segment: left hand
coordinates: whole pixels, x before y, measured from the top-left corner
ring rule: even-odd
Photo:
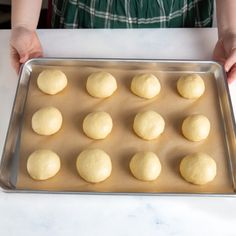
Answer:
[[[37,57],[41,57],[43,54],[43,52],[39,39],[35,30],[31,30],[24,27],[16,27],[11,30],[10,48],[11,56],[11,61],[13,66],[17,73],[19,73],[19,71],[21,64],[25,63],[28,59]]]
[[[213,54],[213,59],[217,61],[224,66],[225,70],[226,70],[228,79],[228,83],[233,83],[231,82],[236,81],[236,35],[230,35],[225,37],[224,37],[221,39],[219,39],[215,47]]]

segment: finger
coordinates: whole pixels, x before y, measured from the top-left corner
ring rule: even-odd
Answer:
[[[11,63],[13,67],[17,74],[19,72],[20,64],[19,60],[19,56],[15,49],[11,48]]]
[[[16,70],[18,74],[20,70],[20,66],[26,62],[28,60],[32,58],[36,58],[44,56],[43,55],[41,51],[37,52],[35,52],[29,55],[27,55],[23,58],[19,59],[21,60],[18,59],[18,61],[15,66],[14,68],[16,69]]]
[[[20,58],[19,63],[19,64],[23,64],[28,60],[32,58],[35,58],[42,57],[42,53],[40,50],[39,52],[35,52],[29,55],[26,55],[22,58]]]
[[[23,46],[21,47],[16,47],[17,52],[19,55],[19,59],[22,61],[28,60],[26,59],[30,56],[29,55],[28,49]]]
[[[225,55],[224,48],[222,42],[223,41],[218,41],[213,52],[213,57],[212,55],[213,60],[218,61],[216,62],[220,63],[223,67],[225,63]]]
[[[235,81],[236,81],[236,66],[235,64],[229,72],[227,76],[228,76],[227,80],[229,84],[230,84]]]
[[[231,68],[236,62],[236,48],[232,50],[229,56],[225,62],[225,65],[224,66],[226,71],[227,71],[228,73]]]
[[[25,42],[17,42],[13,47],[18,54],[19,55],[19,59],[20,63],[23,63],[28,60],[30,51],[30,47],[29,43]]]
[[[42,52],[40,51],[36,52],[34,52],[30,54],[28,59],[33,58],[38,58],[43,56]]]
[[[36,52],[34,52],[31,56],[32,58],[36,58],[44,56],[42,55],[44,54],[40,51]]]
[[[23,64],[24,63],[29,59],[29,55],[24,55],[24,56],[20,58],[20,63]]]
[[[37,58],[42,56],[42,52],[37,52],[33,53],[29,55],[27,55],[19,60],[19,64],[18,62],[17,67],[18,73],[20,69],[20,66],[26,62],[28,60],[32,58]]]

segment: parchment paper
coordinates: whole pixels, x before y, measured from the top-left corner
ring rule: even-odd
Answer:
[[[20,149],[20,155],[17,188],[29,190],[78,191],[107,192],[169,192],[176,193],[180,192],[189,193],[228,193],[233,191],[228,169],[227,156],[221,115],[215,78],[210,74],[201,74],[205,82],[206,90],[204,95],[196,100],[188,100],[183,98],[177,93],[176,86],[177,80],[182,73],[176,72],[168,72],[146,69],[123,69],[118,66],[103,69],[113,74],[117,78],[118,88],[114,95],[106,99],[99,99],[91,97],[86,91],[86,80],[90,73],[97,71],[101,69],[90,67],[57,67],[67,75],[68,85],[65,90],[54,96],[43,94],[37,87],[36,80],[39,73],[49,67],[35,66],[32,73],[25,110]],[[87,148],[101,148],[110,155],[112,162],[112,175],[102,183],[92,184],[85,182],[78,174],[76,170],[76,159],[80,152]],[[214,158],[217,164],[218,171],[214,181],[204,186],[198,186],[188,183],[180,176],[179,165],[182,158],[186,155],[195,152],[206,152]],[[30,178],[26,169],[27,157],[34,151],[43,148],[50,149],[56,152],[61,157],[61,169],[55,177],[45,181],[36,181]],[[162,172],[157,180],[150,182],[142,182],[133,177],[129,169],[129,162],[132,156],[138,151],[154,151],[160,159],[162,166]],[[145,141],[136,136],[132,128],[134,118],[137,113],[149,109],[155,110],[162,115],[166,123],[165,131],[158,139],[151,141]],[[56,106],[63,114],[63,126],[59,132],[50,136],[40,136],[31,129],[31,118],[35,111],[45,106]],[[89,138],[83,133],[82,124],[84,117],[89,113],[95,111],[107,111],[113,119],[113,131],[105,140],[96,141]],[[207,116],[211,123],[211,129],[209,137],[205,140],[200,142],[192,142],[185,139],[181,133],[182,120],[187,116],[198,113]],[[162,89],[158,96],[150,100],[140,98],[131,93],[129,88],[133,75],[146,72],[152,73],[160,79]]]

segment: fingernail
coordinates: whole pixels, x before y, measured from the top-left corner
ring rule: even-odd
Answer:
[[[28,55],[24,55],[24,56],[20,58],[20,63],[23,63],[27,61],[28,57]]]
[[[226,72],[230,71],[229,70],[228,66],[226,64],[224,67]]]
[[[23,63],[27,60],[25,58],[21,58],[20,61],[20,63]]]

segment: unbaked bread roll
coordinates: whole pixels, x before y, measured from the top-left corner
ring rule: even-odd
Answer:
[[[54,176],[59,172],[61,164],[60,163],[60,159],[58,155],[54,152],[50,150],[44,149],[39,149],[41,150],[37,150],[31,154],[28,158],[27,163],[27,170],[29,174],[33,179],[38,180],[45,180],[50,178]]]
[[[180,164],[180,172],[183,178],[187,181],[194,184],[199,185],[203,185],[211,181],[215,178],[217,172],[217,168],[216,163],[213,158],[208,155],[204,153],[196,153],[187,156],[183,158]]]
[[[64,89],[67,85],[67,78],[65,74],[62,71],[54,69],[49,69],[51,70],[45,70],[40,73],[37,79],[37,84],[40,90],[45,93],[48,94],[53,95],[58,93]]]
[[[102,150],[98,149],[88,149],[83,151],[82,151],[77,158],[76,164],[77,170],[79,174],[82,178],[88,182],[93,183],[97,183],[103,181],[109,177],[111,173],[112,169],[112,164],[110,158],[108,154]]]
[[[51,135],[57,132],[58,132],[62,125],[62,121],[63,119],[61,113],[57,108],[49,106],[50,107],[45,107],[40,109],[33,114],[32,119],[32,128],[37,134],[44,135]]]
[[[150,110],[148,111],[142,112],[137,114],[135,117],[133,125],[133,128],[136,134],[143,139],[147,140],[151,140],[156,138],[162,133],[163,133],[165,126],[165,122],[161,115],[154,111]]]
[[[181,76],[177,83],[177,89],[180,95],[185,98],[190,99],[194,99],[198,98],[203,95],[203,94],[205,90],[205,85],[203,79],[197,74],[189,74]]]
[[[150,99],[154,97],[160,93],[161,87],[159,80],[152,74],[138,74],[140,75],[136,75],[132,80],[131,85],[131,91],[138,96],[143,98]]]
[[[97,72],[93,73],[88,77],[86,87],[89,94],[94,97],[99,98],[105,98],[110,96],[116,91],[117,87],[116,79],[110,73],[101,71],[103,72]]]
[[[85,118],[83,122],[83,130],[85,134],[89,137],[93,139],[102,139],[106,138],[108,134],[112,131],[113,124],[111,116],[108,113],[101,111],[97,112],[93,112],[88,114]]]
[[[205,139],[208,137],[210,130],[210,122],[207,117],[203,116],[205,115],[194,114],[196,115],[191,115],[186,118],[183,122],[182,127],[182,132],[183,134],[188,140],[193,141],[200,141]]]
[[[138,152],[140,153],[136,153],[132,158],[129,165],[130,167],[130,169],[135,178],[136,178],[143,181],[152,181],[154,180],[160,175],[161,171],[161,164],[156,154],[152,152]]]

